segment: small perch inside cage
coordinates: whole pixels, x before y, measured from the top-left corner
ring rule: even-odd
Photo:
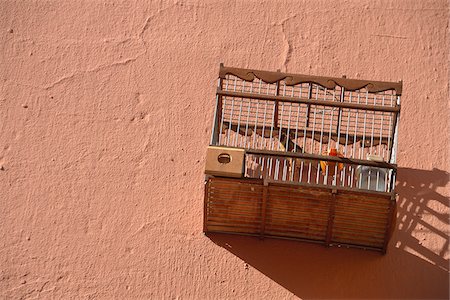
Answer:
[[[366,247],[385,250],[395,205],[394,187],[396,170],[397,129],[400,107],[401,83],[379,82],[251,70],[225,67],[221,65],[216,96],[216,107],[210,148],[208,152],[206,175],[208,173],[205,200],[205,231],[213,231],[255,234],[263,236],[287,237]],[[228,215],[231,206],[242,215],[247,216],[249,205],[258,207],[259,215],[253,217],[247,227],[243,225],[243,220],[232,222],[234,215]],[[319,225],[318,215],[309,213],[312,198],[323,205],[327,220],[326,225]],[[240,165],[232,167],[216,161],[227,160],[216,156],[233,151],[238,151],[226,158],[236,163],[232,155],[238,156]],[[261,194],[250,196],[245,194],[247,185],[263,185]],[[361,227],[369,230],[360,233],[360,239],[354,240]],[[371,220],[363,209],[380,218]],[[278,189],[282,187],[291,191],[280,195]],[[227,181],[227,189],[221,190],[221,181]],[[233,199],[226,195],[226,190],[233,191]],[[298,211],[298,216],[286,213]],[[320,234],[312,229],[312,222]],[[258,228],[250,230],[251,223]],[[343,231],[341,239],[339,234],[338,229]],[[359,220],[366,225],[354,223]],[[338,213],[342,215],[341,225]],[[226,177],[235,178],[230,181]]]

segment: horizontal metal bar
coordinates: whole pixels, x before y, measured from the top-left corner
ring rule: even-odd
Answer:
[[[346,187],[325,185],[309,183],[299,182],[284,182],[273,180],[266,180],[269,185],[274,186],[288,187],[297,186],[312,188],[316,188],[324,190],[328,190],[331,194],[334,189],[339,193],[339,191],[352,192],[357,193],[362,195],[375,196],[383,196],[390,197],[392,194],[392,192],[383,192],[368,190],[364,190],[357,188]],[[241,180],[240,178],[236,180]]]
[[[264,100],[271,101],[279,101],[296,103],[300,103],[312,105],[318,105],[322,106],[335,107],[364,110],[373,111],[391,112],[398,113],[400,110],[400,106],[391,107],[375,105],[370,105],[354,103],[342,102],[338,102],[322,100],[316,100],[305,98],[285,96],[280,96],[248,93],[240,92],[224,91],[217,88],[217,95],[233,97]]]
[[[385,162],[380,162],[367,160],[355,159],[333,156],[326,156],[313,154],[294,152],[273,151],[267,150],[250,149],[246,149],[246,153],[249,154],[265,155],[269,156],[284,157],[298,158],[310,160],[321,161],[327,161],[355,165],[362,165],[383,168],[392,169],[396,170],[398,165]]]
[[[366,246],[348,243],[331,242],[331,246],[338,248],[353,248],[373,251],[380,252],[384,254],[383,249],[372,246]],[[265,238],[276,239],[304,242],[324,245],[324,240],[295,237],[291,237],[274,235],[265,235]],[[258,238],[260,234],[245,233],[225,231],[211,230],[206,230],[205,235],[211,238],[211,235],[219,234],[222,235],[231,235],[244,236],[254,238]]]
[[[320,141],[321,132],[319,131],[314,132],[314,136],[312,135],[313,131],[309,129],[304,130],[300,128],[299,132],[297,133],[297,137],[303,138],[305,133],[307,138],[312,138],[318,142]],[[324,144],[328,142],[328,138],[330,135],[332,140],[337,141],[338,136],[340,144],[344,144],[346,140],[345,136],[340,137],[334,132],[323,131],[323,136],[322,140]],[[254,129],[256,126],[256,133],[262,136],[269,136],[270,130],[266,128],[263,133],[261,125],[257,125],[252,127],[247,132],[247,136],[251,136],[255,130]],[[235,122],[231,122],[231,126],[229,123],[224,125],[222,129],[223,134],[228,128],[244,136],[245,132],[242,128],[237,132],[238,124]],[[352,135],[351,139],[347,141],[347,145],[351,145],[356,142],[360,142],[365,136],[359,134],[355,134],[357,135]],[[387,145],[390,137],[386,136],[382,136],[381,143]],[[290,132],[289,137],[289,143],[295,143],[291,141],[295,138],[295,132]],[[287,128],[281,128],[282,134],[284,134],[287,136]],[[378,146],[380,141],[379,139],[374,141],[372,146]],[[274,128],[274,133],[278,133],[279,128],[278,127]],[[366,145],[370,145],[370,141],[365,141]],[[291,145],[288,149],[294,149]]]

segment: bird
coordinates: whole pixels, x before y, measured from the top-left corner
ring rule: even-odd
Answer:
[[[333,176],[335,175],[336,167],[336,163],[337,165],[337,171],[341,171],[344,167],[343,163],[338,163],[330,161],[320,161],[320,165],[322,170],[322,175],[327,175],[327,166],[328,168],[328,175]],[[330,148],[328,152],[327,151],[323,152],[323,156],[324,155],[339,157],[344,157],[344,155],[335,148]]]
[[[299,152],[303,152],[303,151],[302,147],[301,147],[292,140],[292,138],[288,138],[288,135],[284,132],[282,130],[281,134],[281,138],[279,142],[280,142],[282,151]]]

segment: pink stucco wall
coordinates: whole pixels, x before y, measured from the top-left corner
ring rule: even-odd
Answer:
[[[202,1],[0,1],[0,298],[84,299],[89,298],[217,299],[348,298],[448,298],[449,271],[449,96],[448,91],[449,7],[446,1]],[[404,82],[399,145],[399,216],[396,231],[386,256],[367,251],[331,248],[296,242],[221,235],[206,237],[202,232],[203,174],[204,160],[210,135],[216,79],[220,61],[231,66],[331,76]]]

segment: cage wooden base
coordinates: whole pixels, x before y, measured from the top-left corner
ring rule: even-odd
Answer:
[[[205,190],[204,215],[204,231],[253,235],[264,237],[287,238],[323,243],[328,246],[341,245],[375,250],[385,253],[395,219],[396,201],[391,193],[364,191],[358,191],[342,188],[265,181],[257,179],[211,177],[206,181]]]

